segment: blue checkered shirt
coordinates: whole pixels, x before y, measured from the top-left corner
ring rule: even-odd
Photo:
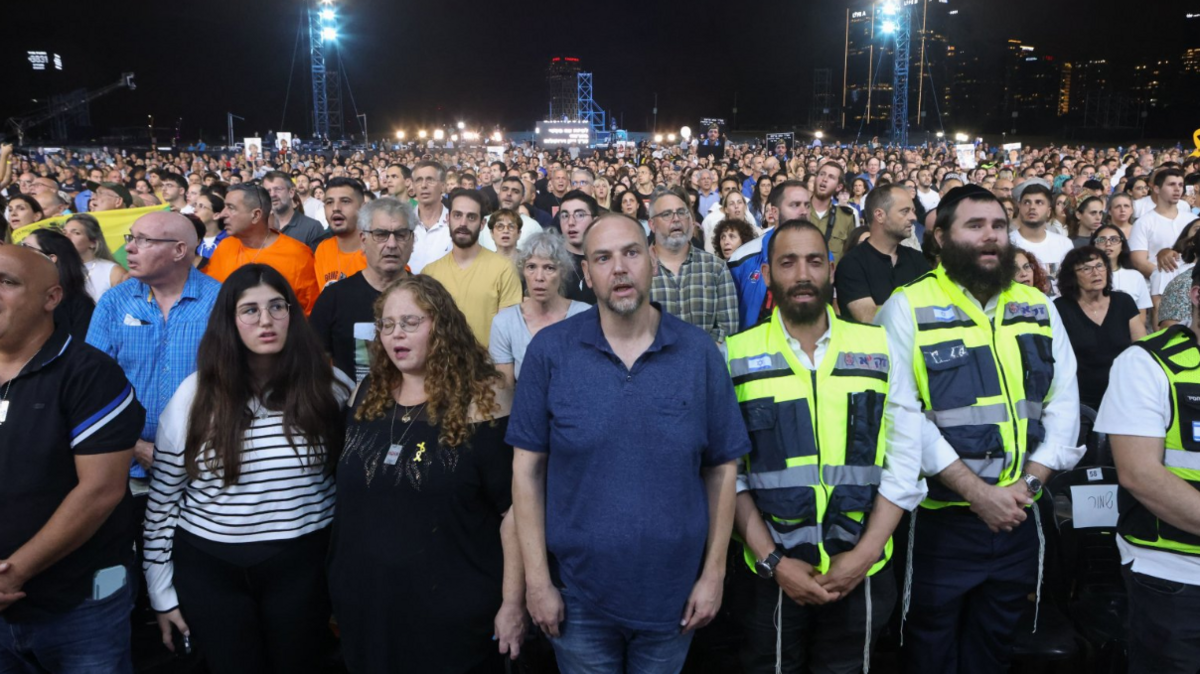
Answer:
[[[155,440],[160,414],[183,380],[196,370],[196,356],[221,284],[195,269],[191,269],[181,295],[164,319],[150,287],[139,280],[130,279],[106,291],[96,305],[86,341],[115,359],[135,389],[137,399],[146,410],[145,424],[141,434],[142,439],[151,442]],[[131,472],[132,477],[145,477],[144,471],[135,463]]]

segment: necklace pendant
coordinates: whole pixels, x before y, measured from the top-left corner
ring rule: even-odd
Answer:
[[[7,399],[0,402],[0,424],[3,424],[6,420],[10,403]]]
[[[411,422],[411,411],[405,414],[405,415],[401,417],[402,422],[407,423]]]

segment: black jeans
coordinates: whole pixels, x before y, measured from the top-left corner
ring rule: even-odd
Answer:
[[[1129,599],[1129,674],[1196,674],[1200,669],[1200,585],[1191,585],[1132,572],[1129,566],[1124,566],[1123,573]]]
[[[787,674],[796,674],[806,671],[816,674],[849,674],[862,671],[867,619],[866,595],[868,584],[865,580],[844,599],[821,606],[801,606],[784,594],[781,603],[781,631],[782,671]],[[774,580],[760,578],[742,564],[736,573],[728,599],[734,614],[742,623],[745,636],[740,658],[745,674],[770,674],[775,672],[777,630],[774,617],[781,587]],[[891,569],[886,567],[870,578],[872,639],[872,648],[892,613],[897,597],[895,577]]]
[[[177,532],[173,543],[174,583],[183,616],[190,629],[193,643],[206,660],[213,674],[303,674],[323,671],[330,653],[332,634],[329,627],[331,610],[325,574],[325,561],[330,532],[327,528],[285,543],[282,550],[260,563],[247,566],[236,565],[200,550]]]

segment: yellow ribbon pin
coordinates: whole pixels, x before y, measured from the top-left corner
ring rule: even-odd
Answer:
[[[414,462],[421,463],[423,455],[426,450],[425,442],[421,442],[417,444],[418,450],[414,458]]]
[[[1200,157],[1200,129],[1198,129],[1194,132],[1193,139],[1195,146],[1196,144],[1196,149],[1191,153],[1190,157]]]

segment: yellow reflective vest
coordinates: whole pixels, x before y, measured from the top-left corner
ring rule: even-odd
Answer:
[[[861,538],[880,483],[885,453],[883,411],[886,397],[889,362],[886,334],[882,328],[845,322],[828,312],[831,334],[829,347],[816,372],[802,366],[788,343],[777,308],[769,321],[726,340],[730,372],[751,441],[751,451],[740,465],[756,503],[776,543],[785,549],[786,554],[825,572],[832,556],[853,548]],[[893,543],[888,539],[883,555],[868,573],[876,573],[890,558]],[[757,557],[744,545],[745,562],[752,568]]]
[[[1040,419],[1053,376],[1054,366],[1048,298],[1038,290],[1013,282],[1001,293],[992,321],[947,275],[942,266],[897,290],[907,297],[915,327],[913,361],[915,378],[926,417],[933,421],[967,468],[988,484],[1007,486],[1020,479],[1028,452],[1037,447],[1046,435]],[[949,505],[967,505],[961,496],[938,480],[929,480],[929,495],[921,507],[940,508]]]
[[[1148,351],[1162,368],[1168,380],[1171,399],[1171,421],[1166,431],[1163,465],[1171,473],[1200,491],[1200,354],[1195,333],[1183,326],[1172,327],[1146,337],[1134,344]],[[1122,487],[1118,493],[1120,516],[1118,532],[1129,544],[1186,555],[1200,556],[1200,536],[1187,532],[1159,519]]]

